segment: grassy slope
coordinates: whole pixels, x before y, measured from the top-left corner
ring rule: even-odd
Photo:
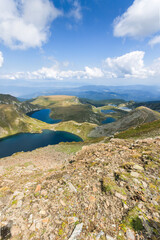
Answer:
[[[105,119],[104,115],[99,112],[101,111],[96,111],[94,107],[90,105],[86,104],[82,104],[80,103],[78,98],[73,96],[63,96],[59,95],[61,96],[43,96],[39,97],[32,102],[32,104],[37,104],[46,108],[50,108],[51,110],[51,115],[50,113],[51,118],[58,119],[60,119],[64,121],[68,121],[72,120],[80,123],[84,122],[88,122],[98,124],[102,123],[100,122]]]
[[[41,96],[37,98],[33,101],[32,100],[32,104],[36,105],[36,104],[41,106],[51,108],[57,106],[66,106],[75,105],[79,103],[78,98],[73,96],[60,95],[56,95],[54,96]]]
[[[55,125],[54,129],[56,130],[67,131],[75,134],[79,136],[84,140],[88,140],[88,137],[87,137],[90,131],[94,129],[97,125],[96,124],[86,123],[88,122],[81,123],[77,123],[73,121],[70,121],[66,122],[62,122],[58,124]]]
[[[5,105],[1,104],[0,107],[0,138],[4,137],[18,133],[23,132],[39,132],[43,129],[49,129],[50,126],[47,124],[35,119],[33,119],[27,116],[17,109],[17,107],[12,105]]]
[[[126,103],[126,101],[121,99],[112,99],[102,100],[98,100],[98,101],[85,98],[81,98],[79,99],[81,103],[85,104],[89,104],[93,105],[97,107],[105,106],[109,104],[113,104],[118,105],[124,103]]]
[[[79,136],[84,140],[88,140],[87,136],[89,132],[97,126],[98,125],[87,123],[82,123],[80,124],[73,121],[66,122],[62,122],[58,124],[48,124],[35,119],[31,118],[27,116],[22,112],[18,110],[16,106],[10,105],[2,105],[1,103],[0,108],[0,138],[2,138],[11,135],[23,132],[41,132],[43,128],[44,129],[57,130],[62,131],[66,131],[70,132]]]
[[[156,120],[158,121],[154,121],[150,123],[146,123],[141,125],[134,128],[131,128],[123,132],[116,134],[115,137],[118,138],[124,139],[131,138],[138,138],[151,137],[158,136],[160,133],[160,120]]]
[[[154,111],[145,107],[140,107],[136,109],[127,114],[126,116],[120,119],[116,122],[100,126],[93,130],[90,135],[91,137],[110,136],[115,134],[119,132],[125,131],[132,127],[136,128],[137,127],[145,123],[149,123],[160,119],[160,113]]]

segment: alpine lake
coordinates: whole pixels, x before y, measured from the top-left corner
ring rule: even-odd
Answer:
[[[4,138],[0,139],[0,158],[6,157],[18,152],[25,152],[34,150],[37,148],[44,147],[50,145],[55,145],[61,142],[82,142],[83,140],[78,136],[74,134],[67,132],[63,131],[59,131],[43,130],[42,133],[21,133]],[[62,120],[55,120],[51,118],[50,119],[50,114],[51,110],[49,109],[43,109],[38,111],[26,114],[29,116],[37,119],[50,124],[54,124],[59,122]]]

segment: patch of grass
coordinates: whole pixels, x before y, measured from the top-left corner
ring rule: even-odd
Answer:
[[[149,123],[146,123],[136,127],[128,129],[128,130],[122,132],[115,135],[116,138],[126,139],[129,138],[141,138],[143,135],[144,137],[147,136],[149,133],[151,137],[152,135],[152,132],[154,132],[153,134],[156,135],[156,134],[159,135],[160,124],[160,120],[157,120]]]
[[[17,204],[17,200],[13,200],[12,203],[12,205],[16,205]]]
[[[22,165],[25,167],[28,167],[29,166],[34,164],[31,162],[26,162]]]
[[[61,143],[55,146],[55,150],[58,152],[64,152],[62,153],[72,154],[77,152],[81,150],[83,145],[83,143]]]
[[[103,192],[111,194],[115,194],[113,193],[118,192],[124,195],[126,195],[126,193],[124,189],[124,188],[118,186],[115,181],[108,177],[104,177],[101,182],[101,187]]]
[[[137,215],[136,217],[131,219],[130,223],[132,228],[136,231],[139,231],[143,230],[143,225],[141,220]]]
[[[139,216],[140,210],[137,206],[135,207],[131,210],[129,211],[127,215],[123,221],[121,226],[124,231],[126,231],[124,230],[128,227],[131,228],[135,231],[139,231],[143,230],[143,225],[141,220]]]

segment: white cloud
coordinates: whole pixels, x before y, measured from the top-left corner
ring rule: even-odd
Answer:
[[[69,13],[69,17],[72,17],[79,21],[80,20],[82,19],[82,9],[79,1],[77,0],[72,0],[74,1],[70,1],[68,2],[72,2],[73,7],[72,8],[70,12]]]
[[[101,78],[105,75],[104,74],[101,69],[96,67],[92,68],[90,68],[86,66],[85,69],[85,73],[86,77],[91,78]]]
[[[24,49],[32,47],[41,47],[42,44],[46,42],[49,34],[49,28],[52,21],[62,14],[59,10],[54,7],[53,3],[49,0],[4,0],[0,0],[0,38],[3,43],[13,49]]]
[[[19,72],[11,74],[1,75],[0,78],[3,79],[52,79],[56,80],[73,79],[87,79],[98,78],[102,78],[104,75],[101,69],[99,68],[91,68],[87,66],[83,69],[85,70],[64,70],[60,68],[60,64],[61,63],[57,62],[51,67],[43,67],[40,69],[36,71],[30,72]],[[63,68],[64,67],[65,68],[64,64],[62,63],[61,67]]]
[[[153,72],[154,73],[154,77],[160,77],[160,58],[156,59],[155,59],[153,63],[150,67],[150,68]]]
[[[160,31],[160,0],[134,0],[133,4],[130,6],[124,14],[116,19],[114,23],[114,35],[118,37],[122,37],[127,36],[138,38],[142,38],[150,36]]]
[[[4,60],[2,52],[0,52],[0,67],[2,67]]]
[[[157,44],[160,44],[160,35],[158,36],[156,36],[149,41],[149,43],[152,47],[153,46]]]
[[[107,80],[112,79],[121,79],[121,81],[126,80],[124,79],[129,79],[134,82],[139,80],[144,82],[150,79],[158,81],[160,77],[160,58],[154,60],[150,66],[145,66],[144,62],[144,58],[145,52],[141,51],[135,51],[128,53],[118,57],[112,58],[107,58],[101,68],[95,67],[90,67],[86,66],[81,70],[73,70],[68,68],[68,62],[63,62],[61,63],[55,60],[54,61],[54,65],[51,67],[43,67],[35,71],[31,72],[20,72],[9,74],[1,75],[0,78],[3,79],[14,79],[12,80],[21,79],[32,80],[36,81],[41,80],[41,81],[50,80],[76,80],[83,80],[88,79],[109,81]]]
[[[41,78],[46,79],[53,79],[62,80],[68,78],[73,78],[78,79],[83,78],[87,79],[96,78],[100,78],[104,76],[104,75],[101,69],[94,67],[96,68],[90,68],[86,66],[84,69],[85,70],[62,70],[56,65],[55,65],[50,68],[46,68],[44,67],[41,69],[37,71],[33,72],[32,73],[33,78],[35,78],[37,77],[41,79]]]
[[[152,72],[145,68],[143,59],[145,54],[143,51],[133,51],[135,52],[131,52],[119,57],[113,58],[107,58],[105,61],[106,65],[111,72],[117,77],[122,78],[126,78],[130,77],[137,78],[145,78],[150,74],[152,74]]]

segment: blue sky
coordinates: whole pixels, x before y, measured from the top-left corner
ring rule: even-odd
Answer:
[[[21,85],[36,86],[38,83],[52,85],[54,81],[77,82],[84,84],[94,84],[115,85],[154,84],[159,85],[160,73],[160,0],[154,0],[135,0],[76,0],[0,0],[0,85],[8,84],[15,85],[21,83]]]

